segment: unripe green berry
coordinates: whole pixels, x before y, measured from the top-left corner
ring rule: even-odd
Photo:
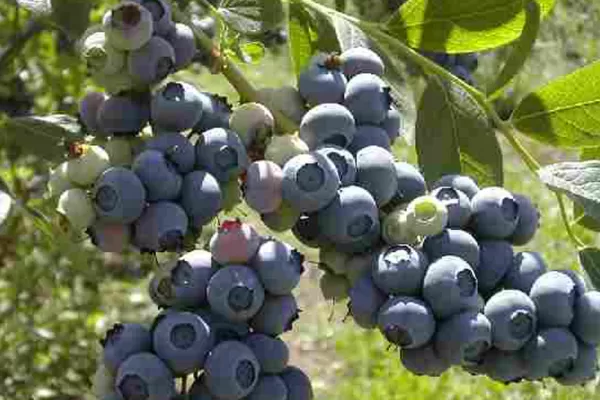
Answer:
[[[92,80],[98,85],[104,88],[107,93],[113,95],[120,93],[124,91],[127,91],[140,86],[129,73],[129,72],[125,69],[113,74],[106,74],[100,73],[92,75]]]
[[[348,297],[348,292],[350,288],[350,284],[348,280],[343,276],[330,273],[326,273],[321,276],[319,283],[320,288],[323,295],[325,299],[337,301],[342,300]]]
[[[92,33],[85,38],[82,43],[82,56],[86,63],[88,69],[91,74],[115,74],[125,69],[126,61],[126,56],[125,52],[118,50],[107,43],[105,33],[100,31]]]
[[[298,220],[300,216],[301,212],[294,208],[287,201],[283,201],[278,209],[271,213],[265,214],[261,214],[261,220],[270,230],[277,232],[285,232],[291,230]]]
[[[153,17],[149,10],[135,2],[125,1],[115,6],[104,15],[103,22],[103,26],[109,44],[118,49],[130,51],[138,49],[145,45],[152,37],[153,29]]]
[[[230,129],[234,130],[240,137],[247,148],[256,140],[260,143],[264,143],[273,132],[275,123],[273,115],[268,108],[261,104],[252,102],[244,104],[234,110],[230,117]]]
[[[302,119],[302,118],[307,111],[304,105],[304,101],[297,89],[291,86],[281,86],[283,87],[271,88],[263,88],[258,91],[258,97],[262,103],[271,109],[279,111],[299,125]]]
[[[446,227],[448,219],[448,212],[446,206],[439,200],[432,196],[420,196],[410,202],[407,208],[407,220],[413,231],[416,235],[425,236],[435,235],[441,232]]]
[[[401,207],[394,210],[384,218],[382,226],[382,237],[386,243],[390,245],[407,244],[414,244],[417,240],[417,236],[413,230],[411,224],[408,220],[407,216],[407,212],[405,208]]]
[[[49,193],[51,197],[58,197],[64,192],[70,189],[74,188],[74,184],[70,181],[67,175],[67,166],[68,162],[65,161],[59,165],[54,169],[50,171],[49,180],[47,185]]]
[[[101,174],[103,172],[110,167],[110,162],[109,155],[103,147],[95,145],[89,146],[83,145],[84,148],[83,153],[80,157],[67,161],[66,171],[68,179],[72,182],[78,185],[85,186],[92,185]]]
[[[58,213],[64,216],[74,230],[80,231],[84,230],[93,224],[96,217],[96,215],[93,204],[91,200],[83,189],[74,188],[63,192],[59,198],[57,207],[56,209]]]
[[[345,275],[347,271],[348,262],[351,257],[351,255],[347,253],[343,253],[338,251],[332,247],[321,247],[319,254],[319,262],[325,265],[328,270],[337,275]]]
[[[105,144],[104,148],[107,153],[109,157],[111,167],[112,166],[119,166],[128,167],[132,165],[133,159],[133,147],[131,141],[125,138],[113,138]]]
[[[283,135],[279,136],[273,136],[266,148],[265,155],[265,159],[274,162],[280,166],[283,167],[288,160],[298,155],[308,153],[310,150],[306,143],[296,135]]]

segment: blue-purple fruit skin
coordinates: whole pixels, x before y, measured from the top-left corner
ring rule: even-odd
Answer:
[[[173,374],[164,362],[158,357],[152,353],[148,352],[144,352],[135,354],[127,358],[120,366],[117,372],[115,380],[115,388],[118,394],[124,399],[135,398],[141,394],[139,391],[141,385],[143,387],[142,392],[147,396],[141,397],[150,400],[160,400],[169,399],[176,395],[175,383]]]
[[[480,261],[480,251],[478,242],[471,234],[466,231],[458,229],[445,229],[443,232],[437,235],[426,237],[422,246],[430,261],[434,261],[443,256],[452,255],[457,256],[469,263],[472,268],[477,269]]]
[[[160,316],[156,319],[153,329],[153,350],[169,367],[177,376],[183,376],[199,370],[203,367],[205,358],[210,350],[213,346],[211,334],[209,325],[198,315],[190,312],[177,312],[173,311]]]
[[[341,103],[344,97],[344,93],[346,89],[347,79],[339,69],[332,68],[328,68],[322,65],[314,64],[302,72],[299,77],[298,84],[298,89],[301,95],[307,103],[313,106],[325,103]]]
[[[572,368],[562,374],[562,375],[554,378],[562,385],[582,385],[596,378],[598,367],[598,359],[596,345],[589,345],[579,341],[578,344],[578,354],[575,360]]]
[[[502,284],[506,289],[516,289],[528,294],[534,282],[548,270],[545,262],[540,253],[531,251],[523,251],[514,254],[513,262],[503,279]]]
[[[575,298],[578,299],[582,295],[588,291],[586,282],[583,275],[571,269],[567,268],[561,268],[552,270],[563,274],[567,276],[572,280],[575,285]]]
[[[154,33],[160,36],[166,35],[173,28],[172,11],[170,4],[165,0],[132,0],[142,5],[149,10],[153,18],[153,23]]]
[[[541,329],[523,348],[523,356],[526,361],[528,369],[526,378],[530,380],[536,380],[546,377],[559,377],[568,371],[577,358],[578,352],[577,340],[570,331],[564,328],[549,328],[547,329]]]
[[[142,183],[134,172],[128,169],[121,167],[111,167],[102,173],[96,182],[93,191],[93,195],[96,211],[100,219],[110,222],[125,224],[130,224],[140,217],[146,204],[146,191]]]
[[[135,224],[134,227],[135,236],[133,241],[136,247],[144,251],[156,252],[169,251],[178,251],[182,249],[184,237],[187,231],[189,222],[186,214],[182,207],[177,203],[166,201],[162,201],[149,204]]]
[[[409,163],[405,162],[395,162],[396,178],[398,183],[396,193],[392,201],[395,204],[408,203],[418,197],[425,195],[427,191],[426,181],[423,175],[416,167]]]
[[[536,206],[528,196],[516,193],[512,193],[519,206],[519,220],[514,231],[510,237],[510,241],[515,245],[521,246],[530,242],[535,235],[539,227],[540,221],[540,213]]]
[[[107,332],[106,339],[102,341],[103,347],[103,361],[108,370],[115,374],[123,360],[136,353],[146,352],[151,350],[151,333],[145,326],[135,323],[125,323],[123,324],[115,324],[112,329]]]
[[[221,182],[226,182],[239,176],[248,166],[250,162],[244,145],[237,133],[227,129],[221,128],[214,128],[202,133],[196,145],[196,155],[197,167],[205,169]]]
[[[304,270],[302,263],[304,258],[300,253],[291,246],[278,240],[266,240],[259,248],[251,263],[252,267],[256,270],[266,291],[275,295],[282,295],[291,294],[292,290],[298,285],[301,276]]]
[[[354,76],[361,73],[368,73],[383,77],[384,69],[385,69],[384,64],[378,54],[367,48],[363,47],[356,47],[347,50],[341,53],[340,56],[343,71],[346,77],[350,79]]]
[[[524,378],[527,372],[527,368],[526,363],[522,356],[522,353],[518,351],[506,351],[493,347],[485,353],[482,361],[480,367],[485,374],[493,380],[505,383],[517,382]]]
[[[442,186],[449,186],[461,191],[467,195],[471,200],[475,195],[476,193],[480,191],[480,189],[474,179],[468,176],[456,174],[448,174],[443,176],[435,182],[432,185],[431,189],[435,189]]]
[[[336,103],[325,103],[317,106],[308,111],[303,117],[299,129],[299,135],[301,139],[305,141],[312,151],[320,145],[327,144],[333,144],[344,148],[351,143],[356,131],[355,121],[353,115],[348,109],[341,105]]]
[[[355,183],[356,175],[356,161],[352,154],[347,150],[341,147],[334,145],[321,145],[314,151],[323,155],[333,162],[336,168],[340,182],[340,186],[348,186]]]
[[[214,312],[207,306],[201,308],[197,308],[193,311],[200,316],[203,320],[209,324],[211,331],[212,340],[215,346],[225,341],[232,340],[241,341],[249,335],[250,335],[250,328],[247,322],[244,321],[240,322],[234,322]]]
[[[532,286],[529,295],[536,305],[538,320],[541,326],[546,327],[568,327],[573,320],[574,312],[574,305],[576,298],[575,289],[575,283],[566,275],[556,271],[548,271],[537,279]]]
[[[438,355],[433,342],[432,341],[418,348],[410,348],[400,347],[399,352],[402,365],[410,372],[418,376],[427,376],[438,377],[450,368],[451,364],[447,361],[443,359]]]
[[[395,296],[390,298],[381,306],[377,315],[377,323],[380,330],[386,338],[388,342],[398,345],[404,348],[416,348],[425,345],[433,336],[436,330],[436,322],[431,309],[425,302],[418,298],[406,296]]]
[[[394,245],[382,249],[379,253],[376,264],[372,270],[372,278],[377,287],[386,294],[395,295],[403,295],[412,296],[420,294],[424,277],[428,264],[428,260],[424,253],[408,245]]]
[[[249,164],[246,174],[243,190],[246,203],[254,210],[262,214],[274,212],[281,207],[282,197],[283,172],[280,166],[271,161],[265,160],[259,160]]]
[[[216,346],[210,353],[206,359],[204,374],[206,378],[205,382],[210,392],[217,398],[225,400],[239,400],[250,394],[258,382],[260,373],[260,366],[255,356],[250,348],[241,342],[237,341],[225,341]]]
[[[380,238],[380,232],[379,211],[374,198],[367,190],[358,186],[349,186],[339,189],[336,197],[324,208],[318,214],[318,225],[324,238],[333,243],[338,250],[345,252],[357,253],[367,250],[377,243]]]
[[[466,261],[456,256],[448,255],[440,258],[430,264],[424,278],[423,289],[423,297],[428,303],[432,309],[436,318],[446,318],[463,311],[472,310],[477,310],[478,304],[477,279],[473,270]]]
[[[195,163],[195,151],[194,147],[186,137],[176,131],[171,133],[165,133],[152,137],[146,144],[146,149],[159,151],[163,153],[166,159],[172,163],[180,174],[185,174],[190,172],[194,169]]]
[[[396,194],[398,182],[396,178],[396,172],[393,155],[388,151],[380,147],[374,146],[368,146],[357,152],[356,157],[357,170],[356,181],[356,185],[364,188],[371,193],[379,208],[388,203]]]
[[[116,134],[136,134],[143,129],[150,119],[150,109],[147,104],[131,99],[129,96],[112,96],[106,99],[99,108],[97,116],[98,129],[103,135]]]
[[[100,127],[98,120],[99,111],[104,102],[106,101],[107,97],[104,93],[98,92],[88,92],[81,100],[79,104],[79,115],[87,130],[92,133],[99,133]]]
[[[575,303],[574,311],[574,318],[571,326],[571,330],[580,340],[589,345],[597,346],[600,342],[600,292],[596,291],[589,291],[580,296]]]
[[[431,196],[435,197],[443,203],[448,210],[448,218],[447,227],[452,228],[461,229],[466,227],[472,214],[472,210],[471,203],[467,195],[455,188],[442,186],[435,189],[431,192]]]
[[[259,362],[262,372],[266,374],[280,374],[286,367],[290,358],[289,350],[285,342],[279,338],[274,338],[265,334],[254,333],[245,338],[243,342],[253,351]]]
[[[466,311],[452,316],[439,323],[435,335],[435,346],[437,353],[441,358],[454,365],[469,364],[475,364],[479,362],[484,352],[488,350],[491,346],[492,340],[492,325],[488,319],[484,314],[473,311]]]
[[[261,333],[275,337],[293,329],[293,324],[299,317],[299,308],[293,295],[276,296],[267,294],[263,305],[250,321],[250,325],[255,333]]]
[[[393,107],[388,110],[385,118],[380,125],[381,128],[385,130],[389,137],[392,144],[401,134],[402,124],[402,114],[395,108]]]
[[[349,80],[344,95],[344,105],[351,111],[355,118],[357,124],[361,125],[366,124],[378,125],[384,121],[391,106],[391,99],[388,86],[381,78],[376,75],[367,73],[361,73]]]
[[[508,271],[512,266],[514,255],[512,246],[510,242],[503,240],[479,240],[480,256],[480,262],[475,272],[478,279],[480,292],[487,294],[493,291],[500,283]]]
[[[206,292],[209,280],[216,271],[210,252],[198,249],[186,253],[177,260],[175,266],[171,269],[170,274],[171,285],[177,305],[184,308],[193,308],[207,305]]]
[[[200,228],[211,220],[217,215],[221,208],[223,199],[219,183],[209,172],[197,170],[189,173],[184,176],[182,186],[180,203],[186,212],[190,220],[190,225],[196,229]]]
[[[480,190],[472,199],[472,226],[475,233],[479,238],[500,239],[505,239],[511,236],[517,225],[519,217],[518,206],[517,202],[511,193],[504,189],[499,187],[487,187]]]
[[[135,158],[131,168],[145,186],[147,201],[174,200],[180,196],[182,184],[182,177],[171,163],[166,158],[164,154],[156,150],[145,150]]]
[[[287,400],[313,400],[314,396],[312,385],[308,376],[300,369],[294,366],[288,366],[280,376],[284,381],[288,389],[288,395]]]
[[[207,299],[213,311],[218,314],[234,322],[246,321],[255,316],[263,304],[265,299],[265,294],[264,289],[256,273],[248,267],[240,265],[229,265],[218,270],[210,279],[207,289]]]
[[[220,128],[229,129],[229,120],[231,112],[231,107],[228,103],[226,98],[212,93],[202,92],[201,97],[203,108],[202,118],[199,121],[193,128],[194,132],[201,133],[213,128]]]
[[[519,349],[535,334],[538,323],[535,303],[524,293],[520,291],[512,289],[506,289],[496,293],[490,297],[484,307],[484,313],[491,323],[493,330],[492,339],[494,347],[506,351],[515,351]]]
[[[185,82],[177,81],[179,82],[170,82],[163,86],[153,97],[151,103],[151,115],[153,127],[159,131],[170,132],[180,132],[192,128],[199,121],[202,116],[203,111],[201,94],[195,86]]]
[[[336,195],[340,182],[336,168],[332,161],[320,153],[313,152],[308,154],[300,154],[288,160],[283,168],[283,172],[284,176],[282,186],[283,199],[288,202],[296,209],[303,212],[314,212],[326,207]]]
[[[175,69],[180,70],[190,64],[197,52],[197,49],[193,32],[189,26],[177,22],[174,27],[166,37],[167,41],[170,43],[174,50],[175,56]]]
[[[246,398],[248,400],[287,400],[288,396],[288,389],[283,379],[276,375],[262,375],[260,378],[255,388]]]
[[[348,146],[348,150],[353,154],[355,154],[362,149],[369,146],[377,146],[389,151],[391,151],[391,142],[388,135],[385,130],[378,126],[374,125],[363,125],[365,124],[357,126],[356,132],[352,141]]]
[[[358,279],[350,289],[349,294],[348,311],[358,325],[365,329],[372,329],[376,327],[379,310],[386,301],[387,296],[377,288],[372,279],[370,274],[366,273],[362,278]]]
[[[135,80],[141,84],[149,85],[157,83],[164,79],[174,70],[175,58],[175,53],[173,48],[169,42],[158,36],[153,36],[150,41],[140,48],[129,53],[128,58],[128,70]]]

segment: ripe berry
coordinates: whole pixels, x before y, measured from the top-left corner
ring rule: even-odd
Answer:
[[[366,124],[378,125],[384,121],[391,106],[391,97],[389,93],[390,89],[388,85],[378,76],[370,73],[360,73],[349,80],[344,95],[344,105],[351,111],[355,118],[357,124],[363,125]]]
[[[207,290],[207,296],[209,304],[214,312],[234,322],[242,321],[246,321],[256,315],[265,300],[265,295],[263,287],[256,273],[250,268],[243,266],[231,265],[218,270],[211,278]]]
[[[149,205],[135,222],[134,229],[135,233],[134,240],[134,245],[144,252],[180,251],[183,247],[183,240],[188,228],[188,218],[182,207],[176,203],[167,201],[159,201]]]
[[[371,193],[376,202],[377,206],[380,208],[389,202],[396,194],[397,188],[396,172],[393,155],[389,152],[377,146],[369,146],[362,149],[356,153],[356,163],[357,167],[356,180],[356,185],[362,187]],[[419,226],[415,226],[414,229],[418,233]]]
[[[151,115],[153,127],[158,130],[169,132],[180,132],[191,128],[201,119],[203,110],[202,105],[201,94],[193,85],[183,82],[169,82],[159,90],[154,96],[151,103]]]
[[[143,184],[146,190],[147,200],[151,202],[156,201],[177,199],[180,195],[182,186],[183,179],[176,169],[174,165],[165,158],[165,154],[155,150],[145,150],[135,158],[131,168]]]
[[[391,298],[382,305],[378,312],[377,321],[379,328],[389,342],[400,346],[404,348],[416,348],[426,344],[435,333],[436,323],[432,311],[427,304],[420,299],[406,296],[397,296]]]
[[[246,264],[255,257],[261,243],[261,238],[254,228],[250,224],[243,223],[239,220],[225,220],[212,237],[210,241],[210,249],[213,259],[218,263],[222,265],[233,264]]]
[[[176,395],[176,391],[173,373],[161,359],[152,353],[146,352],[135,354],[127,358],[120,366],[117,373],[115,381],[115,388],[121,399],[134,399],[143,398],[149,400],[154,400],[169,399]]]
[[[131,1],[124,1],[114,7],[105,14],[103,18],[103,27],[109,44],[117,49],[129,51],[139,49],[151,39],[154,27],[152,15],[147,9]]]
[[[344,51],[340,56],[341,61],[344,74],[349,79],[356,75],[363,73],[368,73],[380,76],[383,76],[384,70],[384,64],[380,57],[376,53],[369,49],[364,47],[356,47]]]
[[[301,276],[304,271],[303,260],[304,262],[304,256],[288,244],[273,239],[263,242],[258,249],[258,251],[252,260],[251,265],[257,272],[262,283],[266,291],[274,295],[282,295],[291,294],[292,290],[298,285]]]
[[[293,329],[293,324],[299,317],[299,310],[295,299],[293,295],[276,296],[267,294],[265,297],[264,303],[258,312],[250,321],[250,325],[255,333],[261,333],[275,337]]]
[[[104,364],[112,374],[116,373],[120,365],[129,357],[137,353],[150,352],[152,344],[152,337],[150,332],[144,325],[133,323],[128,323],[122,324],[118,323],[106,332],[106,337],[100,341],[103,348],[103,355],[102,359]]]
[[[103,172],[96,182],[93,191],[93,196],[95,208],[99,217],[105,221],[124,224],[130,224],[140,217],[146,204],[146,192],[142,183],[134,172],[128,169],[120,167],[111,167]]]
[[[308,145],[310,149],[314,149],[323,144],[336,145],[345,148],[352,142],[356,129],[354,117],[350,111],[343,106],[336,103],[325,103],[317,106],[308,111],[303,117],[300,126],[299,135]]]
[[[197,166],[204,169],[209,172],[220,182],[224,182],[236,178],[248,168],[249,160],[245,148],[239,136],[233,131],[221,128],[215,128],[202,133],[196,145],[196,154]]]

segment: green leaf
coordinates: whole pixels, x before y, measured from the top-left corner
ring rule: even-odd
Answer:
[[[430,51],[454,53],[476,52],[495,48],[511,42],[517,39],[522,31],[525,24],[525,14],[521,0],[410,0],[401,7],[390,19],[387,23],[387,29],[397,38],[407,43],[412,47]],[[554,6],[555,0],[537,0],[540,6],[542,16],[547,15]]]
[[[523,67],[530,54],[538,35],[541,17],[539,4],[535,1],[529,1],[525,0],[525,6],[526,16],[525,25],[519,39],[515,42],[510,54],[505,63],[500,73],[492,84],[488,88],[489,97],[493,98],[502,93],[504,89]]]
[[[596,290],[600,288],[600,249],[593,247],[587,247],[579,252],[579,256],[580,262],[584,269],[588,275],[592,284]]]
[[[313,29],[316,33],[317,39],[315,46],[317,51],[331,53],[341,53],[341,47],[333,20],[327,15],[316,13],[314,16],[314,22]]]
[[[263,30],[279,27],[279,26],[283,25],[285,18],[285,11],[281,0],[261,0],[261,17],[263,26]]]
[[[595,62],[568,75],[555,80],[545,86],[526,96],[516,108],[511,118],[513,124],[518,130],[536,140],[555,146],[566,148],[578,148],[598,145],[600,137],[600,62]]]
[[[600,219],[600,161],[596,160],[576,162],[567,162],[554,164],[543,167],[538,172],[540,179],[550,188],[558,192],[564,193],[575,202],[582,206],[586,214],[595,219]]]
[[[312,27],[314,20],[311,14],[306,10],[302,4],[296,2],[292,2],[289,7],[289,39],[290,55],[292,59],[296,76],[299,76],[309,63],[315,49],[314,42],[314,34],[312,31]]]
[[[37,116],[27,117],[21,117],[0,119],[0,142],[3,146],[14,145],[21,147],[26,154],[33,154],[49,161],[58,162],[62,161],[65,150],[64,143],[66,141],[83,140],[83,136],[81,132],[81,127],[75,118],[67,115],[58,114],[41,117]]]
[[[219,5],[218,11],[232,29],[238,32],[251,35],[258,34],[264,30],[263,18],[266,14],[266,7],[270,7],[269,2],[262,0],[222,0]]]
[[[65,31],[70,38],[76,39],[84,33],[88,27],[90,22],[90,13],[94,3],[90,0],[56,0],[53,2],[52,17],[53,19],[61,29]]]
[[[12,208],[13,199],[12,198],[9,194],[4,191],[0,190],[0,226],[2,226],[8,217]]]
[[[573,218],[579,225],[596,232],[600,232],[600,220],[597,220],[588,215],[586,215],[582,206],[576,203],[573,203]],[[582,161],[589,160],[600,159],[600,147],[592,147],[588,148],[583,148],[581,151],[580,158]]]
[[[432,183],[444,174],[455,173],[467,174],[473,177],[483,186],[503,186],[502,154],[495,133],[484,112],[467,92],[451,82],[445,82],[433,76],[429,81],[421,99],[418,109],[416,127],[416,146],[420,166],[428,183]]]
[[[259,42],[250,42],[246,43],[240,43],[238,47],[239,54],[235,54],[240,58],[242,62],[250,64],[258,64],[264,57],[266,52],[265,48],[263,44]]]
[[[52,11],[52,4],[51,0],[17,0],[17,3],[22,7],[36,14],[50,14]]]

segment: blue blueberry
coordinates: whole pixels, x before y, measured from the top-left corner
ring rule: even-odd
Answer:
[[[467,83],[471,85],[475,85],[475,81],[470,71],[465,67],[461,65],[455,65],[457,66],[452,67],[451,72],[459,78]]]
[[[439,357],[452,365],[471,364],[478,364],[482,359],[484,353],[491,347],[492,341],[492,325],[488,319],[484,314],[473,311],[467,311],[452,316],[438,324],[437,330],[435,334],[435,348]]]
[[[576,289],[575,284],[572,279],[565,274],[555,271],[548,271],[539,277],[532,285],[529,295],[536,305],[538,319],[541,326],[548,327],[567,327],[573,319],[574,313],[574,306],[576,298]]]
[[[175,301],[177,307],[194,308],[207,305],[206,290],[210,279],[217,270],[214,264],[210,252],[203,250],[194,250],[179,257],[170,272],[170,283]]]
[[[385,130],[378,126],[374,125],[358,125],[356,131],[356,132],[352,141],[348,146],[348,150],[353,154],[355,154],[362,149],[369,146],[377,146],[389,151],[391,151],[391,142],[389,137]]]
[[[553,271],[559,272],[564,274],[568,276],[572,280],[575,285],[575,298],[578,299],[579,297],[587,292],[587,285],[584,279],[583,275],[571,269],[566,269],[554,269]]]
[[[164,362],[157,356],[149,352],[145,352],[135,354],[127,358],[120,366],[117,372],[115,380],[115,389],[122,400],[135,400],[139,399],[152,400],[160,400],[169,399],[176,395],[175,383],[173,374]]]
[[[183,241],[188,229],[188,218],[182,207],[176,203],[167,201],[160,201],[149,205],[134,225],[134,237],[133,244],[143,252],[179,251],[183,249]]]
[[[377,318],[377,323],[380,330],[388,342],[395,344],[404,348],[417,348],[427,343],[433,336],[436,330],[436,322],[431,309],[427,304],[418,298],[405,296],[393,296],[380,307]]]
[[[415,348],[410,348],[400,347],[400,358],[403,366],[412,373],[418,376],[427,376],[438,377],[441,375],[451,367],[450,363],[438,355],[433,342],[430,342],[423,346]]]
[[[92,244],[97,247],[101,251],[107,253],[123,253],[131,243],[132,229],[131,225],[127,225],[103,222],[97,220],[94,224],[88,228],[87,232],[90,237]]]
[[[153,36],[145,45],[140,48],[129,53],[128,58],[128,72],[139,84],[149,85],[157,83],[165,78],[174,71],[175,59],[175,53],[171,44],[164,39],[158,36]]]
[[[229,120],[232,110],[231,105],[227,102],[227,98],[219,95],[205,92],[203,92],[201,97],[203,106],[202,118],[199,121],[193,128],[194,132],[201,133],[214,128],[220,128],[229,129]]]
[[[434,236],[430,236],[426,237],[423,243],[423,250],[431,261],[433,261],[443,256],[450,255],[457,256],[468,262],[473,269],[477,269],[480,261],[480,250],[479,245],[476,239],[466,231],[458,229],[446,229],[441,233]]]
[[[259,362],[262,373],[267,374],[278,374],[284,371],[289,361],[289,350],[285,342],[279,338],[275,338],[259,333],[249,335],[242,341],[253,351]]]
[[[596,291],[589,291],[578,298],[575,304],[573,321],[571,325],[571,330],[580,340],[589,345],[597,346],[600,342],[600,292]]]
[[[172,132],[180,132],[191,128],[200,120],[203,111],[201,93],[192,85],[185,82],[169,82],[157,91],[152,100],[151,105],[151,115],[153,127],[159,131]]]
[[[128,169],[121,167],[111,167],[102,173],[96,182],[93,189],[93,196],[96,212],[99,218],[105,221],[124,224],[130,224],[140,217],[146,205],[146,191],[142,183],[135,173]]]
[[[103,362],[107,369],[115,374],[122,362],[133,354],[141,353],[150,351],[152,346],[151,339],[151,333],[145,326],[135,323],[124,323],[126,324],[116,323],[111,329],[107,331],[105,338],[100,342],[103,348]]]
[[[104,134],[110,134],[121,135],[126,134],[135,135],[144,128],[150,118],[150,109],[147,104],[127,96],[122,96],[118,95],[109,97],[105,100],[99,108],[97,116],[98,130]]]
[[[476,235],[481,238],[498,239],[505,239],[510,237],[516,228],[519,218],[519,206],[513,195],[505,189],[498,187],[486,187],[475,194],[472,199],[472,226]]]
[[[541,330],[523,347],[523,356],[526,363],[528,371],[526,377],[530,380],[537,380],[546,377],[552,377],[559,378],[572,369],[578,356],[578,346],[577,341],[571,332],[563,328],[550,328]]]
[[[513,195],[518,205],[519,215],[518,222],[516,227],[509,239],[514,245],[524,245],[530,242],[535,235],[539,227],[540,215],[539,211],[536,206],[531,200],[531,199],[524,195],[513,193]]]
[[[348,311],[358,325],[365,329],[371,329],[376,328],[379,311],[387,299],[386,295],[377,288],[372,279],[369,272],[357,280],[350,289],[349,294]]]
[[[346,89],[347,79],[339,68],[327,62],[318,62],[311,65],[300,74],[298,82],[298,89],[300,94],[309,105],[314,106],[325,103],[341,103],[344,98],[344,93]]]
[[[395,162],[396,178],[398,183],[398,187],[395,195],[391,202],[394,204],[408,203],[418,197],[425,195],[427,191],[426,183],[424,177],[420,171],[415,167],[413,165],[406,162]]]
[[[348,186],[355,183],[356,175],[356,161],[351,153],[347,150],[335,145],[321,145],[315,151],[315,153],[320,153],[332,161],[335,166],[342,186]]]
[[[277,240],[268,240],[261,244],[256,254],[252,260],[251,265],[257,272],[262,283],[266,291],[274,295],[282,295],[291,294],[292,290],[298,285],[301,275],[304,270],[303,264],[304,258],[302,254],[289,245]]]
[[[288,400],[288,390],[284,380],[276,375],[265,375],[261,376],[256,386],[250,394],[244,399],[251,400]]]
[[[210,327],[212,341],[216,347],[216,345],[222,342],[230,340],[241,341],[249,335],[250,335],[250,328],[247,322],[233,322],[222,316],[215,313],[209,308],[208,307],[196,309],[193,311],[200,316]]]
[[[368,73],[360,73],[349,80],[344,95],[344,105],[351,111],[355,118],[357,124],[361,125],[368,124],[378,125],[384,121],[391,106],[390,88],[381,78],[376,75]]]
[[[389,137],[391,144],[401,135],[402,121],[403,123],[402,115],[396,108],[392,107],[387,111],[385,119],[381,122],[380,127],[385,130]]]
[[[480,367],[485,374],[493,380],[505,383],[519,382],[524,378],[527,372],[527,368],[525,360],[523,358],[522,352],[516,351],[506,351],[493,347],[485,353]]]
[[[589,345],[578,341],[578,351],[577,357],[573,363],[572,367],[555,378],[561,385],[582,385],[596,378],[598,367],[598,361],[597,350],[595,346]]]
[[[493,332],[492,339],[494,347],[507,351],[514,351],[519,349],[535,334],[538,320],[536,313],[536,307],[533,301],[524,293],[517,290],[507,289],[499,292],[490,297],[484,307],[484,313],[491,323]]]
[[[146,144],[146,149],[159,151],[163,153],[166,160],[170,162],[177,170],[181,174],[186,174],[192,171],[195,165],[195,149],[191,142],[183,135],[174,131],[173,133],[165,133],[152,137]]]
[[[460,191],[451,187],[446,187],[442,186],[435,189],[431,192],[431,195],[441,201],[446,207],[448,211],[448,219],[447,226],[450,228],[454,228],[461,229],[466,227],[472,214],[472,210],[471,203],[467,195]]]
[[[308,376],[300,369],[294,366],[288,366],[280,376],[284,381],[288,390],[288,395],[287,400],[314,400],[314,395],[312,385]]]
[[[475,195],[476,193],[480,191],[480,189],[476,182],[471,177],[463,175],[453,174],[449,174],[443,176],[432,185],[432,190],[442,186],[448,186],[461,191],[467,195],[471,200]]]
[[[237,133],[227,129],[221,128],[214,128],[202,133],[196,145],[196,157],[198,167],[205,169],[221,182],[226,182],[239,176],[248,167],[249,159],[243,144]]]
[[[265,296],[264,289],[256,273],[249,267],[232,265],[220,269],[211,277],[207,289],[207,299],[213,311],[218,314],[232,321],[236,322],[245,321],[253,317],[259,310],[265,300]]]
[[[254,333],[261,333],[275,337],[293,329],[293,324],[299,317],[300,311],[293,295],[276,296],[267,294],[262,306],[256,315],[251,319],[250,324]]]
[[[194,171],[184,176],[181,192],[181,198],[180,203],[186,212],[190,220],[190,226],[195,229],[199,229],[215,217],[222,208],[223,198],[219,183],[214,176],[205,171]]]
[[[157,356],[161,358],[178,377],[198,371],[203,367],[206,356],[213,346],[210,327],[199,315],[189,312],[183,312],[171,311],[157,317],[153,327],[153,349]]]
[[[79,104],[79,115],[88,132],[93,133],[100,133],[100,127],[98,119],[100,109],[107,98],[106,94],[99,92],[88,92],[81,100]]]
[[[509,241],[499,240],[483,240],[479,241],[480,255],[480,262],[475,272],[477,276],[479,284],[479,289],[482,293],[487,294],[491,293],[501,282],[508,270],[512,267],[514,255],[512,246]]]
[[[259,160],[250,164],[245,175],[243,187],[244,199],[249,206],[256,211],[262,214],[274,212],[281,206],[282,200],[283,171],[280,166],[271,161],[265,160]]]
[[[513,262],[506,274],[501,285],[508,289],[516,289],[528,294],[529,293],[534,282],[548,270],[541,254],[537,252],[527,251],[522,251],[514,254]]]
[[[341,105],[336,103],[325,103],[317,106],[308,111],[303,117],[300,125],[299,132],[300,138],[306,142],[312,151],[320,145],[336,145],[344,148],[352,142],[356,129],[354,118],[352,114],[348,109]]]
[[[188,66],[193,60],[197,53],[197,48],[193,31],[189,26],[180,23],[176,23],[171,31],[166,36],[167,41],[170,43],[174,50],[175,56],[175,64],[174,66],[175,70],[180,70]]]
[[[151,12],[153,23],[153,29],[154,33],[160,36],[166,35],[173,28],[172,11],[170,4],[165,0],[132,0],[141,5]]]
[[[156,150],[145,150],[135,158],[131,168],[145,186],[147,201],[174,200],[180,196],[181,189],[183,180],[173,164],[167,160],[164,153]]]
[[[473,270],[465,260],[453,255],[446,255],[433,262],[428,268],[424,278],[423,289],[423,297],[428,303],[432,309],[436,318],[446,318],[463,311],[478,309],[477,279]]]
[[[356,154],[356,162],[357,168],[356,181],[356,185],[362,187],[371,193],[376,202],[377,206],[381,208],[393,198],[397,191],[397,185],[396,172],[393,155],[388,151],[382,148],[375,146],[369,146],[359,150]]]
[[[477,69],[479,63],[478,58],[478,54],[476,53],[465,53],[463,54],[459,54],[455,55],[455,62],[457,65],[461,65],[468,69],[468,70],[473,71]]]
[[[372,271],[372,278],[377,287],[386,294],[397,295],[416,295],[420,294],[428,262],[424,253],[408,245],[401,244],[383,248],[379,253],[377,262]]]
[[[342,64],[342,68],[345,75],[349,80],[356,75],[363,73],[368,73],[383,77],[384,69],[384,63],[377,53],[365,47],[354,47],[343,52],[339,55]]]

